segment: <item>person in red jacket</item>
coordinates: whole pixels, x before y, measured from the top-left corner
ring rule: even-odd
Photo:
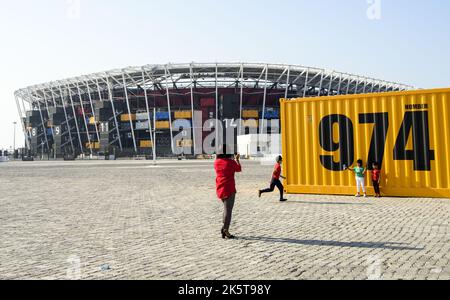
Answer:
[[[224,223],[221,233],[223,239],[232,239],[235,237],[229,233],[230,224],[231,224],[233,210],[235,202],[235,197],[237,192],[235,182],[235,173],[243,171],[240,162],[240,155],[230,155],[224,154],[222,155],[218,155],[215,162],[216,180],[216,185],[217,197],[221,200],[224,205],[223,223]]]
[[[276,162],[272,176],[272,180],[270,186],[270,188],[262,190],[259,190],[258,193],[259,198],[261,198],[262,194],[265,193],[270,193],[274,191],[275,187],[277,187],[280,193],[280,202],[284,202],[288,200],[284,198],[284,187],[281,181],[280,182],[280,178],[285,179],[287,179],[281,175],[282,171],[281,166],[283,161],[282,156],[278,156],[276,160]]]

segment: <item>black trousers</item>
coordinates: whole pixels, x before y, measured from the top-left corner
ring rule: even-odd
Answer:
[[[261,190],[261,193],[269,193],[274,192],[275,188],[276,187],[277,187],[280,193],[280,200],[283,200],[284,192],[284,187],[280,180],[276,179],[272,179],[270,186],[270,188],[263,190]]]
[[[381,194],[380,190],[380,186],[378,182],[379,181],[371,181],[373,182],[373,186],[375,190],[375,192],[377,195]]]
[[[222,200],[224,205],[223,221],[224,225],[223,229],[228,230],[229,230],[231,224],[232,218],[233,210],[235,203],[235,198],[236,194],[234,194],[227,199]]]

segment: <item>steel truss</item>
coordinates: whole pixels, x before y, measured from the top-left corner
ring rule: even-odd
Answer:
[[[120,69],[31,86],[15,92],[16,105],[21,119],[27,148],[30,149],[31,133],[25,122],[26,112],[39,109],[41,122],[45,135],[45,144],[49,150],[49,143],[45,130],[46,118],[41,114],[44,108],[48,114],[51,107],[63,107],[71,145],[74,153],[76,146],[72,134],[69,111],[75,116],[77,107],[83,112],[84,124],[80,124],[75,117],[76,134],[79,146],[78,151],[84,153],[89,150],[92,155],[92,148],[88,149],[82,144],[81,135],[85,130],[90,145],[91,143],[85,111],[85,106],[90,107],[95,118],[93,101],[110,101],[113,110],[115,129],[117,136],[115,143],[123,150],[123,143],[119,130],[118,110],[114,107],[114,91],[123,90],[125,95],[121,101],[126,104],[126,112],[129,116],[134,149],[136,153],[138,147],[135,133],[131,119],[131,110],[130,103],[136,95],[129,91],[140,89],[144,91],[151,143],[157,145],[152,133],[154,129],[150,121],[151,112],[148,101],[148,93],[159,93],[167,98],[167,111],[171,112],[171,94],[176,95],[179,90],[190,90],[192,117],[194,119],[194,94],[201,94],[202,89],[214,90],[216,105],[215,112],[218,116],[219,89],[230,88],[238,90],[240,95],[240,116],[242,116],[244,90],[252,89],[263,90],[262,119],[264,120],[267,97],[272,90],[283,90],[285,98],[296,97],[309,97],[329,95],[338,95],[411,90],[413,86],[324,69],[292,65],[237,63],[191,63],[182,64],[150,65]],[[171,117],[170,116],[171,148],[174,149]],[[99,140],[99,132],[96,126],[95,135]],[[265,125],[263,120],[260,131],[261,133]],[[240,123],[237,132],[242,133]],[[157,155],[153,146],[153,156]]]

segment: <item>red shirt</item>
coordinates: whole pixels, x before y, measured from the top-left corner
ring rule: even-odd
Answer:
[[[281,171],[281,164],[277,163],[275,166],[275,167],[273,175],[273,179],[278,180],[280,179],[282,169]]]
[[[217,177],[216,178],[216,183],[217,195],[219,199],[226,199],[237,192],[235,184],[235,173],[242,171],[241,165],[235,161],[231,159],[217,159],[215,162],[215,169]]]
[[[372,180],[375,181],[379,181],[381,176],[381,171],[379,170],[372,170]]]

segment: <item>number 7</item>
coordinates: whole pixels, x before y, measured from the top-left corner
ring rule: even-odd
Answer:
[[[359,124],[375,124],[372,137],[368,160],[368,169],[371,171],[372,167],[371,163],[378,162],[382,168],[382,166],[384,155],[387,135],[389,128],[389,113],[375,113],[371,114],[359,114]]]

